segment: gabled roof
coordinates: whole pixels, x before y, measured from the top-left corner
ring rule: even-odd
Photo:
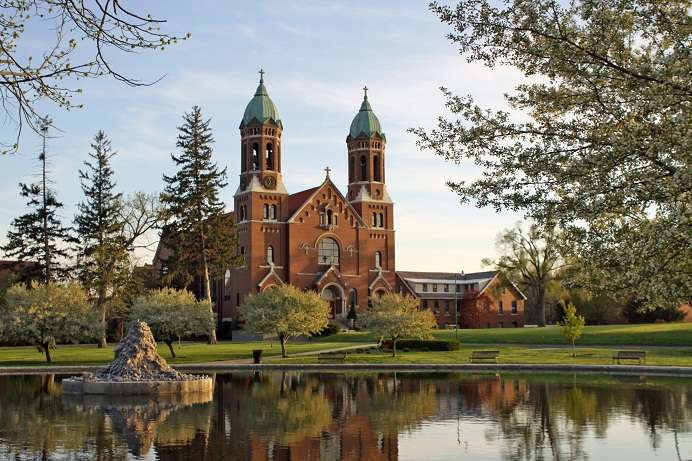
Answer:
[[[365,222],[357,211],[343,195],[332,181],[328,175],[320,186],[293,194],[289,198],[289,210],[292,211],[288,220],[288,222],[292,222],[307,204],[311,202],[314,197],[326,186],[331,186],[337,195],[350,210],[357,219],[359,223],[362,227],[368,227]],[[294,208],[291,204],[291,197],[293,197],[294,204],[298,204],[298,206]],[[299,205],[298,203],[302,201]]]
[[[396,271],[400,278],[408,280],[427,280],[438,281],[441,283],[465,282],[483,280],[490,280],[500,272],[496,270],[491,271],[486,271],[470,273],[436,272],[401,271]]]
[[[298,208],[300,208],[306,201],[319,187],[319,186],[311,188],[292,194],[287,197],[289,215],[292,216]]]

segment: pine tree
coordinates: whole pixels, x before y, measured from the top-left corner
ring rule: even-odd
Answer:
[[[23,261],[35,263],[27,267],[23,278],[27,280],[38,280],[44,283],[60,279],[67,278],[68,274],[64,266],[65,260],[69,258],[68,245],[71,241],[69,228],[63,226],[58,215],[58,210],[62,208],[63,204],[57,200],[55,193],[50,187],[49,172],[47,168],[46,143],[50,121],[45,119],[41,128],[43,144],[39,160],[41,164],[41,181],[33,184],[19,183],[20,195],[28,199],[27,204],[30,211],[16,218],[13,222],[7,235],[8,243],[1,248],[7,256]]]
[[[226,186],[226,169],[220,170],[212,160],[212,149],[213,137],[209,126],[210,120],[204,121],[199,107],[194,106],[191,113],[184,114],[184,123],[179,128],[177,147],[181,150],[178,155],[170,154],[179,170],[171,177],[164,175],[165,189],[160,196],[166,222],[162,235],[168,247],[172,249],[172,255],[166,263],[167,273],[164,282],[169,283],[176,280],[187,286],[198,276],[202,279],[203,297],[211,303],[210,276],[220,276],[230,267],[239,263],[235,252],[237,242],[232,219],[224,214],[224,205],[219,198],[219,190]],[[216,343],[216,336],[213,330],[209,338],[210,343]]]
[[[117,153],[112,150],[110,141],[104,132],[100,131],[95,135],[89,156],[92,160],[84,161],[85,169],[78,171],[85,200],[78,204],[78,213],[74,220],[78,244],[78,274],[83,285],[94,299],[95,308],[100,316],[100,336],[99,347],[106,347],[107,304],[117,291],[118,286],[126,279],[129,268],[129,248],[124,233],[123,206],[122,194],[115,192],[114,173],[110,165],[110,159]]]

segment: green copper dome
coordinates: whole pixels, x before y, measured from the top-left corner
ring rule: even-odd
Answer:
[[[256,119],[261,123],[265,123],[268,121],[274,121],[279,127],[283,128],[278,110],[276,106],[269,96],[263,80],[263,76],[264,72],[260,71],[261,76],[260,81],[254,96],[250,101],[246,107],[240,127],[241,128],[249,123],[254,119]]]
[[[359,111],[352,121],[350,128],[350,138],[356,138],[363,132],[367,137],[371,137],[375,134],[379,135],[384,139],[386,139],[377,116],[373,112],[368,100],[366,86],[365,91],[364,98]]]

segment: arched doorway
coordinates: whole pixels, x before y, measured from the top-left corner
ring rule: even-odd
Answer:
[[[320,296],[329,303],[331,310],[331,318],[339,317],[343,316],[343,299],[340,288],[335,285],[329,285],[324,288]]]

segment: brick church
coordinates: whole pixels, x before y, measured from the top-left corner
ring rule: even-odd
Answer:
[[[398,291],[419,299],[423,308],[433,309],[441,328],[453,324],[469,327],[523,326],[523,294],[512,292],[521,308],[512,310],[512,319],[505,324],[492,313],[512,300],[497,301],[484,286],[497,285],[498,273],[461,274],[448,296],[427,293],[418,279],[431,279],[435,288],[437,279],[455,279],[454,275],[439,273],[419,273],[411,280],[411,273],[395,273],[394,205],[386,188],[386,136],[369,102],[366,87],[362,102],[346,134],[346,148],[348,184],[345,196],[334,184],[328,167],[323,182],[315,187],[291,193],[285,187],[282,174],[283,156],[282,136],[283,124],[278,109],[270,97],[262,75],[255,93],[247,105],[240,123],[240,178],[234,197],[234,211],[230,213],[236,223],[240,252],[244,259],[243,266],[228,269],[223,277],[212,281],[212,298],[221,321],[235,320],[246,296],[277,285],[288,284],[318,292],[330,304],[332,319],[345,319],[351,309],[365,310],[371,299],[387,291]],[[160,245],[154,258],[154,270],[162,267],[168,250]],[[470,312],[483,303],[484,317],[469,321],[469,315],[460,316],[462,309]],[[201,296],[201,282],[192,287]],[[437,296],[440,300],[427,300]]]
[[[300,288],[315,290],[331,304],[333,318],[345,318],[351,306],[365,306],[370,296],[393,288],[395,280],[394,265],[395,257],[393,203],[387,192],[385,177],[385,154],[386,138],[381,126],[369,103],[366,89],[360,109],[354,118],[346,137],[348,173],[348,189],[345,195],[333,184],[328,167],[324,181],[318,186],[290,194],[284,185],[282,170],[284,149],[282,143],[283,124],[278,109],[270,97],[262,77],[254,96],[247,105],[240,124],[240,180],[234,196],[234,215],[237,225],[240,249],[246,263],[241,267],[228,270],[224,282],[216,284],[216,299],[221,300],[224,318],[235,317],[245,295],[264,290],[273,285],[291,284]]]

